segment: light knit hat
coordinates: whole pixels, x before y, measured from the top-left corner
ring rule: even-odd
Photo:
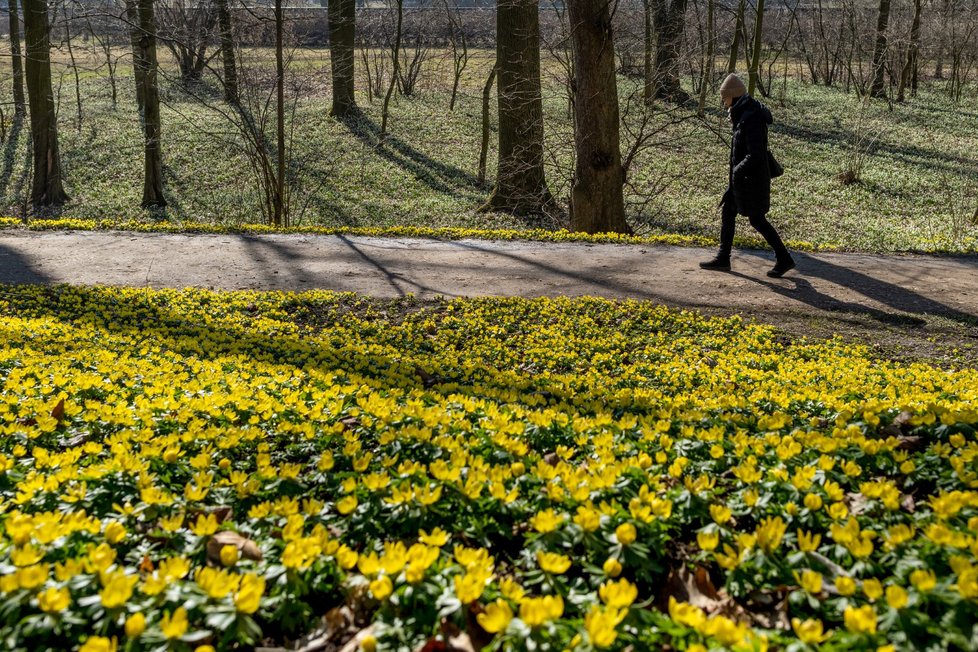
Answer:
[[[722,99],[730,98],[735,99],[747,94],[747,88],[742,79],[737,74],[729,74],[722,83],[719,90]]]

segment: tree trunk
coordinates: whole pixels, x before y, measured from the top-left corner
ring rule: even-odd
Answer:
[[[275,185],[273,223],[276,226],[289,226],[285,202],[285,160],[286,156],[285,143],[284,54],[284,22],[282,4],[283,0],[275,0],[276,80],[277,162],[277,176]]]
[[[749,72],[748,93],[753,96],[758,83],[760,59],[762,46],[762,36],[765,0],[757,0],[755,23],[754,40],[752,52],[752,57],[749,67]]]
[[[887,32],[890,10],[890,0],[880,0],[876,37],[873,60],[873,77],[871,87],[871,96],[875,98],[882,98],[886,96],[885,77],[887,42]]]
[[[331,114],[340,118],[356,111],[354,70],[355,44],[356,0],[329,0],[328,5],[329,38],[332,79],[332,103]]]
[[[64,19],[65,41],[69,56],[70,66],[73,73],[75,83],[77,120],[77,128],[80,134],[82,130],[83,114],[82,101],[80,93],[80,80],[79,69],[76,63],[72,42],[71,27],[71,22],[72,18],[68,12],[68,6],[66,2],[62,7]]]
[[[659,4],[655,16],[656,47],[654,67],[654,96],[663,99],[670,99],[680,102],[687,101],[688,95],[681,89],[679,76],[680,56],[679,50],[684,35],[687,0],[658,0]]]
[[[137,111],[141,121],[144,119],[144,108],[145,104],[143,94],[144,85],[141,69],[136,63],[140,57],[140,42],[139,15],[136,0],[125,0],[125,5],[134,65],[134,75],[137,107]]]
[[[643,0],[644,14],[644,83],[643,98],[646,104],[651,104],[655,95],[654,73],[655,45],[655,33],[653,29],[653,11],[652,2],[655,0]]]
[[[624,173],[621,159],[619,137],[619,110],[611,15],[608,0],[568,0],[568,10],[574,52],[575,88],[575,144],[576,158],[574,183],[571,194],[570,220],[572,230],[590,233],[609,232],[632,233],[625,220],[623,195]]]
[[[31,132],[33,143],[33,170],[32,203],[35,208],[60,206],[69,199],[63,187],[58,144],[56,110],[51,80],[50,51],[50,37],[47,0],[23,0],[26,48],[25,74],[30,112]]]
[[[489,139],[490,135],[490,104],[491,90],[496,76],[497,70],[494,63],[483,89],[482,98],[482,135],[480,147],[480,154],[478,168],[478,181],[485,184],[486,178],[486,171]]]
[[[21,49],[20,29],[17,0],[9,0],[9,25],[12,61],[13,87],[13,94],[15,109],[15,117],[22,117],[25,113],[25,103],[24,76]]]
[[[224,100],[231,104],[237,104],[239,100],[239,94],[235,52],[234,47],[232,19],[228,4],[229,0],[215,0],[219,24],[219,31],[224,73]]]
[[[497,5],[497,68],[498,136],[498,164],[496,185],[483,210],[498,210],[522,215],[543,214],[553,205],[553,199],[545,181],[543,139],[543,116],[540,65],[539,11],[536,0],[500,0]]]
[[[698,112],[700,116],[704,116],[708,91],[713,79],[713,74],[715,62],[715,54],[714,50],[715,44],[715,5],[714,0],[707,0],[707,38],[706,51],[700,93],[698,108]]]
[[[386,137],[386,132],[389,113],[389,103],[399,76],[399,56],[403,27],[403,0],[396,0],[396,12],[397,10],[395,40],[392,55],[392,74],[388,88],[383,101],[381,127],[380,134],[381,138]]]
[[[744,30],[744,26],[746,7],[746,0],[739,0],[735,22],[734,36],[727,68],[727,73],[732,74],[736,72],[739,49],[741,45],[741,36]]]
[[[161,121],[159,103],[157,61],[157,39],[153,0],[138,0],[139,30],[139,57],[136,64],[141,70],[140,76],[143,87],[142,94],[144,101],[143,121],[144,133],[144,186],[142,204],[143,208],[167,206],[163,193],[161,138]]]
[[[911,86],[911,94],[916,95],[916,78],[915,73],[918,55],[922,4],[922,0],[914,0],[914,12],[911,27],[906,59],[901,74],[897,100],[899,102],[905,101],[905,92],[909,83]]]

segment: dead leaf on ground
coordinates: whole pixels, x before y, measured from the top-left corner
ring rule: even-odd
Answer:
[[[62,397],[54,407],[51,412],[51,417],[60,422],[64,418],[65,414],[65,402]]]
[[[255,542],[235,532],[229,531],[219,531],[208,540],[206,548],[208,559],[213,563],[222,565],[220,552],[223,547],[229,545],[236,547],[239,553],[242,558],[257,561],[261,561],[262,555],[260,550]]]
[[[854,515],[858,515],[868,510],[871,505],[871,500],[861,493],[855,493],[851,492],[846,495],[846,502],[850,512]]]
[[[916,508],[915,500],[913,496],[909,494],[904,494],[901,498],[900,504],[902,509],[907,512],[911,514],[915,512],[915,506]]]

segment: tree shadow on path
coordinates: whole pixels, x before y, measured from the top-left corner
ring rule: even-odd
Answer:
[[[770,281],[731,271],[734,276],[755,282],[768,288],[774,293],[809,305],[822,311],[866,313],[881,322],[906,325],[910,323],[925,325],[925,320],[905,315],[895,314],[857,302],[842,301],[816,289],[806,277],[817,278],[844,287],[865,297],[869,300],[886,306],[900,313],[943,316],[967,326],[978,326],[978,314],[968,313],[894,283],[878,279],[849,267],[844,267],[810,255],[794,252],[794,256],[798,265],[797,269],[780,281]],[[747,255],[768,258],[760,251],[747,251]],[[978,260],[974,271],[978,274]]]

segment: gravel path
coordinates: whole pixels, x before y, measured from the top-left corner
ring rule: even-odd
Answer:
[[[906,319],[908,315],[938,315],[971,329],[978,321],[978,256],[941,257],[916,255],[797,254],[798,269],[777,280],[764,276],[773,263],[770,252],[744,250],[735,252],[732,273],[702,272],[696,264],[713,253],[702,249],[675,247],[468,240],[448,241],[337,236],[285,235],[258,236],[143,234],[116,232],[0,232],[0,283],[59,283],[165,287],[195,286],[219,289],[306,290],[316,288],[357,292],[380,297],[396,297],[412,293],[419,297],[507,295],[539,296],[584,295],[651,300],[673,306],[755,315],[770,322],[779,313],[859,313],[881,321]]]

